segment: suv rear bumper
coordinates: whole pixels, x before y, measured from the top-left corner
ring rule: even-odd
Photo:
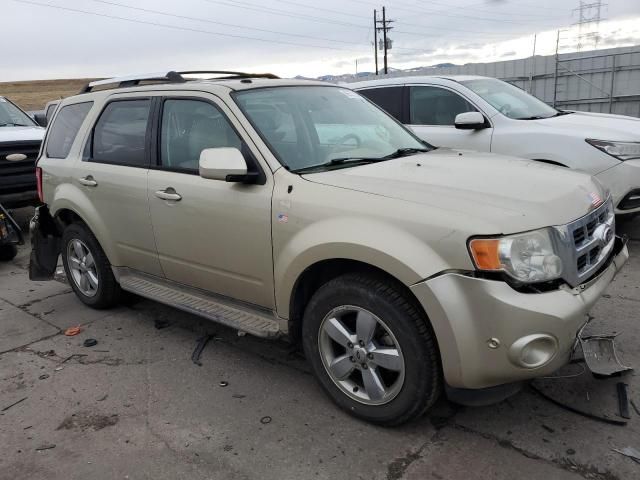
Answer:
[[[453,388],[480,389],[520,381],[550,374],[567,363],[576,344],[576,336],[587,321],[586,315],[602,294],[629,256],[625,241],[618,238],[613,259],[605,270],[585,284],[574,289],[566,288],[544,293],[520,293],[504,282],[470,277],[456,273],[448,273],[414,285],[412,290],[423,306],[432,324],[438,341],[446,383]]]

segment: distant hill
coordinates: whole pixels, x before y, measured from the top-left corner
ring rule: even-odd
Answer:
[[[0,83],[0,95],[8,98],[25,110],[42,110],[48,101],[67,97],[74,94],[78,93],[85,84],[95,79],[60,79],[56,80],[40,80],[8,82]]]

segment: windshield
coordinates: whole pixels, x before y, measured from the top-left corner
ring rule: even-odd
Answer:
[[[0,96],[0,127],[7,126],[33,126],[37,124],[34,121],[17,107],[6,99]]]
[[[331,162],[339,169],[358,164],[344,161],[350,159],[366,161],[380,160],[401,150],[411,151],[432,148],[421,141],[383,111],[355,92],[344,88],[317,86],[298,86],[255,89],[235,93],[234,98],[247,117],[281,163],[292,171],[307,169],[316,166],[328,167]]]
[[[535,97],[508,83],[495,79],[488,78],[463,81],[459,82],[484,99],[501,113],[506,116],[513,119],[533,119],[546,118],[557,116],[559,112]]]

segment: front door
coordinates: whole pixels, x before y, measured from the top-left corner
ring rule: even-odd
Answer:
[[[422,139],[435,146],[463,149],[468,149],[486,152],[490,152],[492,128],[487,128],[479,130],[468,130],[456,129],[454,125],[455,118],[458,114],[473,111],[478,111],[470,102],[456,92],[439,86],[419,85],[421,86],[409,86],[409,127]]]
[[[149,171],[148,193],[152,220],[160,262],[166,277],[171,280],[267,308],[274,308],[273,273],[271,235],[271,199],[273,187],[271,176],[267,175],[260,184],[250,185],[200,178],[198,165],[201,151],[206,148],[229,147],[239,148],[249,160],[254,155],[238,133],[241,128],[227,107],[214,96],[196,99],[176,94],[162,99],[158,124],[157,159],[158,166]]]

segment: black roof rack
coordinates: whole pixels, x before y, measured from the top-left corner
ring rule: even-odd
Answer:
[[[260,73],[258,74],[232,71],[202,71],[184,71],[178,72],[174,71],[117,77],[94,81],[90,82],[81,89],[80,93],[86,93],[94,91],[96,87],[114,84],[118,84],[112,88],[124,88],[138,85],[142,82],[175,83],[184,83],[190,80],[183,75],[200,75],[209,74],[216,75],[215,79],[241,79],[256,78],[277,79],[281,77],[268,73]]]

